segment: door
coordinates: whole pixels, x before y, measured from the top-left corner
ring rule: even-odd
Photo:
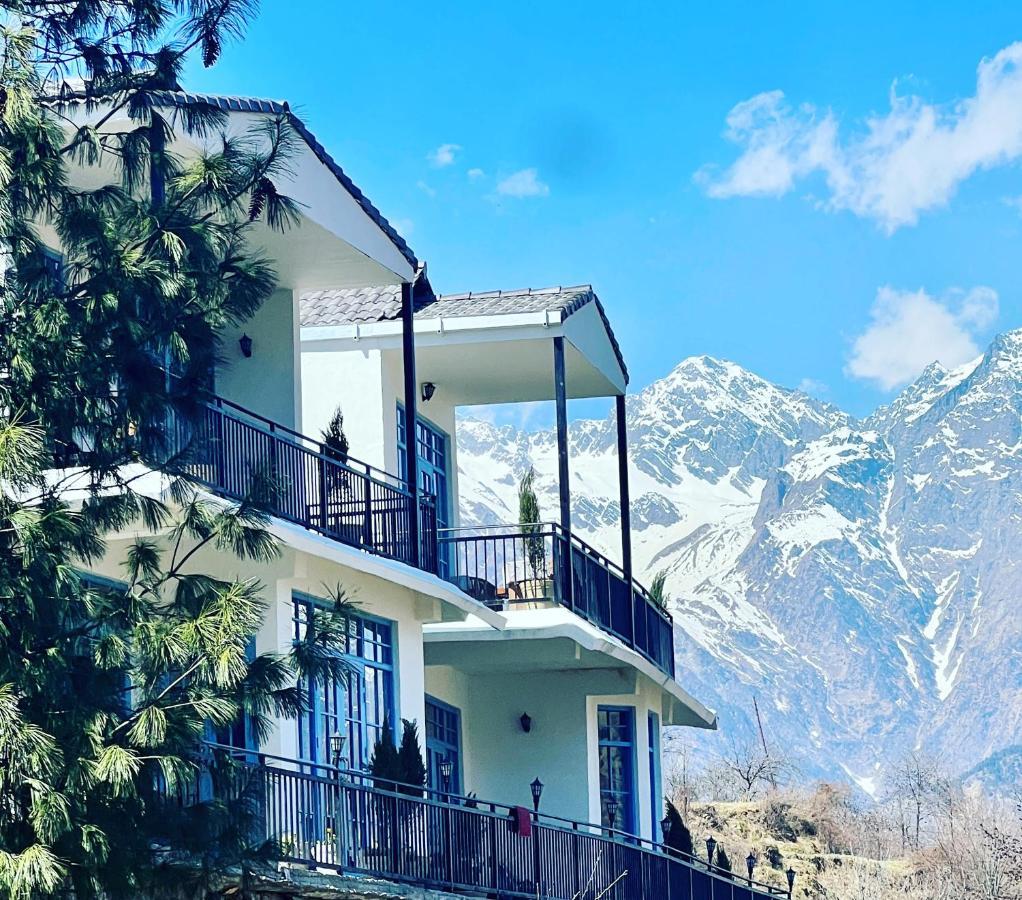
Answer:
[[[426,745],[429,785],[432,789],[458,795],[462,793],[461,750],[461,715],[459,709],[427,695],[426,700]],[[439,765],[448,759],[452,765],[449,785],[445,786]]]
[[[416,424],[416,450],[419,492],[435,497],[437,528],[443,530],[451,525],[449,487],[449,438],[446,433],[420,417]],[[397,404],[397,432],[399,475],[407,482],[405,417],[403,405]],[[449,568],[447,554],[441,554],[438,563],[440,576],[446,578]]]

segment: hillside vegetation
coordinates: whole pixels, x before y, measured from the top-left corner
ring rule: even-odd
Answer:
[[[665,788],[670,802],[680,813],[690,832],[695,855],[705,859],[708,836],[724,848],[737,878],[746,876],[746,856],[756,856],[755,880],[786,889],[785,871],[790,867],[796,871],[795,900],[1022,900],[1022,808],[1018,796],[993,793],[982,779],[963,780],[948,776],[939,762],[918,753],[908,754],[878,779],[872,797],[846,783],[811,783],[792,761],[769,749],[765,741],[758,743],[731,742],[727,750],[710,759],[682,741],[671,741],[665,769]]]

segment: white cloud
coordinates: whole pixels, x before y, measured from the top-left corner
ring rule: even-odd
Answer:
[[[456,154],[463,148],[459,145],[454,143],[446,143],[441,145],[426,156],[431,165],[437,168],[443,168],[452,165],[455,161]]]
[[[828,385],[821,381],[808,377],[801,380],[796,389],[808,395],[816,397],[828,394],[829,390]]]
[[[510,175],[498,182],[496,189],[497,194],[516,198],[535,197],[544,197],[549,195],[549,186],[539,179],[537,170],[533,168],[526,168]]]
[[[811,173],[823,174],[829,194],[821,206],[831,210],[845,210],[876,221],[887,233],[917,222],[920,213],[947,204],[961,183],[978,171],[1009,163],[1022,157],[1022,42],[1016,42],[978,64],[976,94],[945,106],[932,105],[915,96],[898,96],[896,82],[891,88],[889,113],[868,117],[855,133],[842,138],[837,118],[829,111],[821,112],[809,104],[793,109],[780,90],[762,93],[734,106],[727,118],[726,137],[743,149],[739,158],[722,173],[707,166],[696,175],[711,197],[782,196]]]
[[[432,198],[436,197],[437,191],[422,179],[417,182],[417,187],[428,196]]]
[[[855,377],[871,381],[887,391],[907,384],[932,362],[937,361],[947,368],[953,368],[975,358],[980,352],[974,340],[977,333],[990,326],[998,316],[998,294],[989,287],[976,287],[963,295],[960,291],[945,300],[936,299],[923,291],[900,291],[888,286],[879,289],[871,311],[871,324],[854,341],[845,372]]]
[[[402,237],[406,238],[410,237],[414,230],[414,224],[412,220],[407,218],[400,218],[398,219],[391,220],[391,224],[394,228]]]
[[[474,181],[484,177],[485,173],[483,169],[475,167],[468,170],[467,175],[469,179]]]

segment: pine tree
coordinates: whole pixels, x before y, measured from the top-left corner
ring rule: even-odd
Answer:
[[[398,755],[398,749],[395,742],[392,724],[389,715],[385,717],[381,732],[374,743],[369,762],[369,772],[373,777],[375,785],[384,790],[394,790],[397,782],[401,781],[401,766]]]
[[[731,877],[732,869],[732,862],[722,846],[718,845],[716,852],[716,857],[715,864],[719,873],[727,877]]]
[[[525,537],[526,556],[534,579],[541,578],[545,553],[544,540],[540,532],[539,520],[541,515],[538,499],[535,490],[536,471],[531,465],[520,481],[518,493],[520,526]]]
[[[427,780],[427,772],[422,756],[417,723],[410,720],[402,719],[403,730],[398,755],[399,780],[408,787],[406,792],[422,797],[422,790],[415,790],[424,786]]]
[[[346,462],[349,450],[349,441],[344,430],[344,417],[341,408],[337,407],[326,428],[322,433],[324,448],[328,456],[341,462]]]
[[[671,823],[666,843],[669,850],[674,851],[686,859],[690,859],[694,856],[693,849],[693,842],[691,832],[685,823],[679,809],[667,798],[666,802],[667,817]]]
[[[187,478],[188,460],[198,448],[172,440],[167,421],[189,422],[218,349],[218,332],[251,316],[275,285],[271,265],[249,250],[248,234],[257,222],[280,229],[296,222],[295,207],[274,185],[287,168],[295,139],[287,118],[267,118],[249,134],[212,140],[213,150],[183,163],[167,150],[181,133],[215,138],[227,125],[222,111],[171,93],[189,53],[213,65],[226,41],[241,34],[253,10],[251,0],[76,0],[0,0],[0,895],[18,900],[57,896],[91,900],[180,894],[251,858],[241,805],[180,804],[201,763],[203,733],[248,714],[257,733],[265,733],[269,715],[295,715],[302,703],[297,681],[346,675],[342,657],[346,603],[342,595],[288,655],[248,658],[245,651],[263,616],[262,591],[256,580],[224,581],[205,574],[198,562],[209,548],[257,562],[277,554],[258,495],[238,504],[202,499]],[[123,584],[99,585],[81,574],[110,551],[112,535],[147,532],[123,551]],[[140,492],[138,466],[168,475],[170,490],[159,498]],[[187,858],[158,850],[180,847]]]

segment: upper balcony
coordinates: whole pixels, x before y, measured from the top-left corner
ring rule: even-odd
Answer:
[[[414,467],[420,491],[436,496],[439,538],[438,571],[470,595],[516,619],[522,610],[558,606],[570,610],[640,654],[666,675],[674,673],[672,625],[670,617],[633,577],[624,396],[628,379],[623,357],[603,306],[591,286],[435,296],[425,280],[404,293],[399,286],[312,292],[301,299],[303,420],[306,427],[323,427],[341,403],[352,448],[388,469],[405,474]],[[460,532],[456,428],[457,412],[466,406],[551,401],[557,413],[558,517],[537,535],[532,524]],[[567,402],[573,398],[611,397],[615,399],[622,555],[618,564],[587,545],[572,529]],[[416,440],[409,445],[405,410],[415,409]],[[529,571],[528,548],[543,547],[535,571]],[[533,592],[527,599],[514,595],[523,589]]]

